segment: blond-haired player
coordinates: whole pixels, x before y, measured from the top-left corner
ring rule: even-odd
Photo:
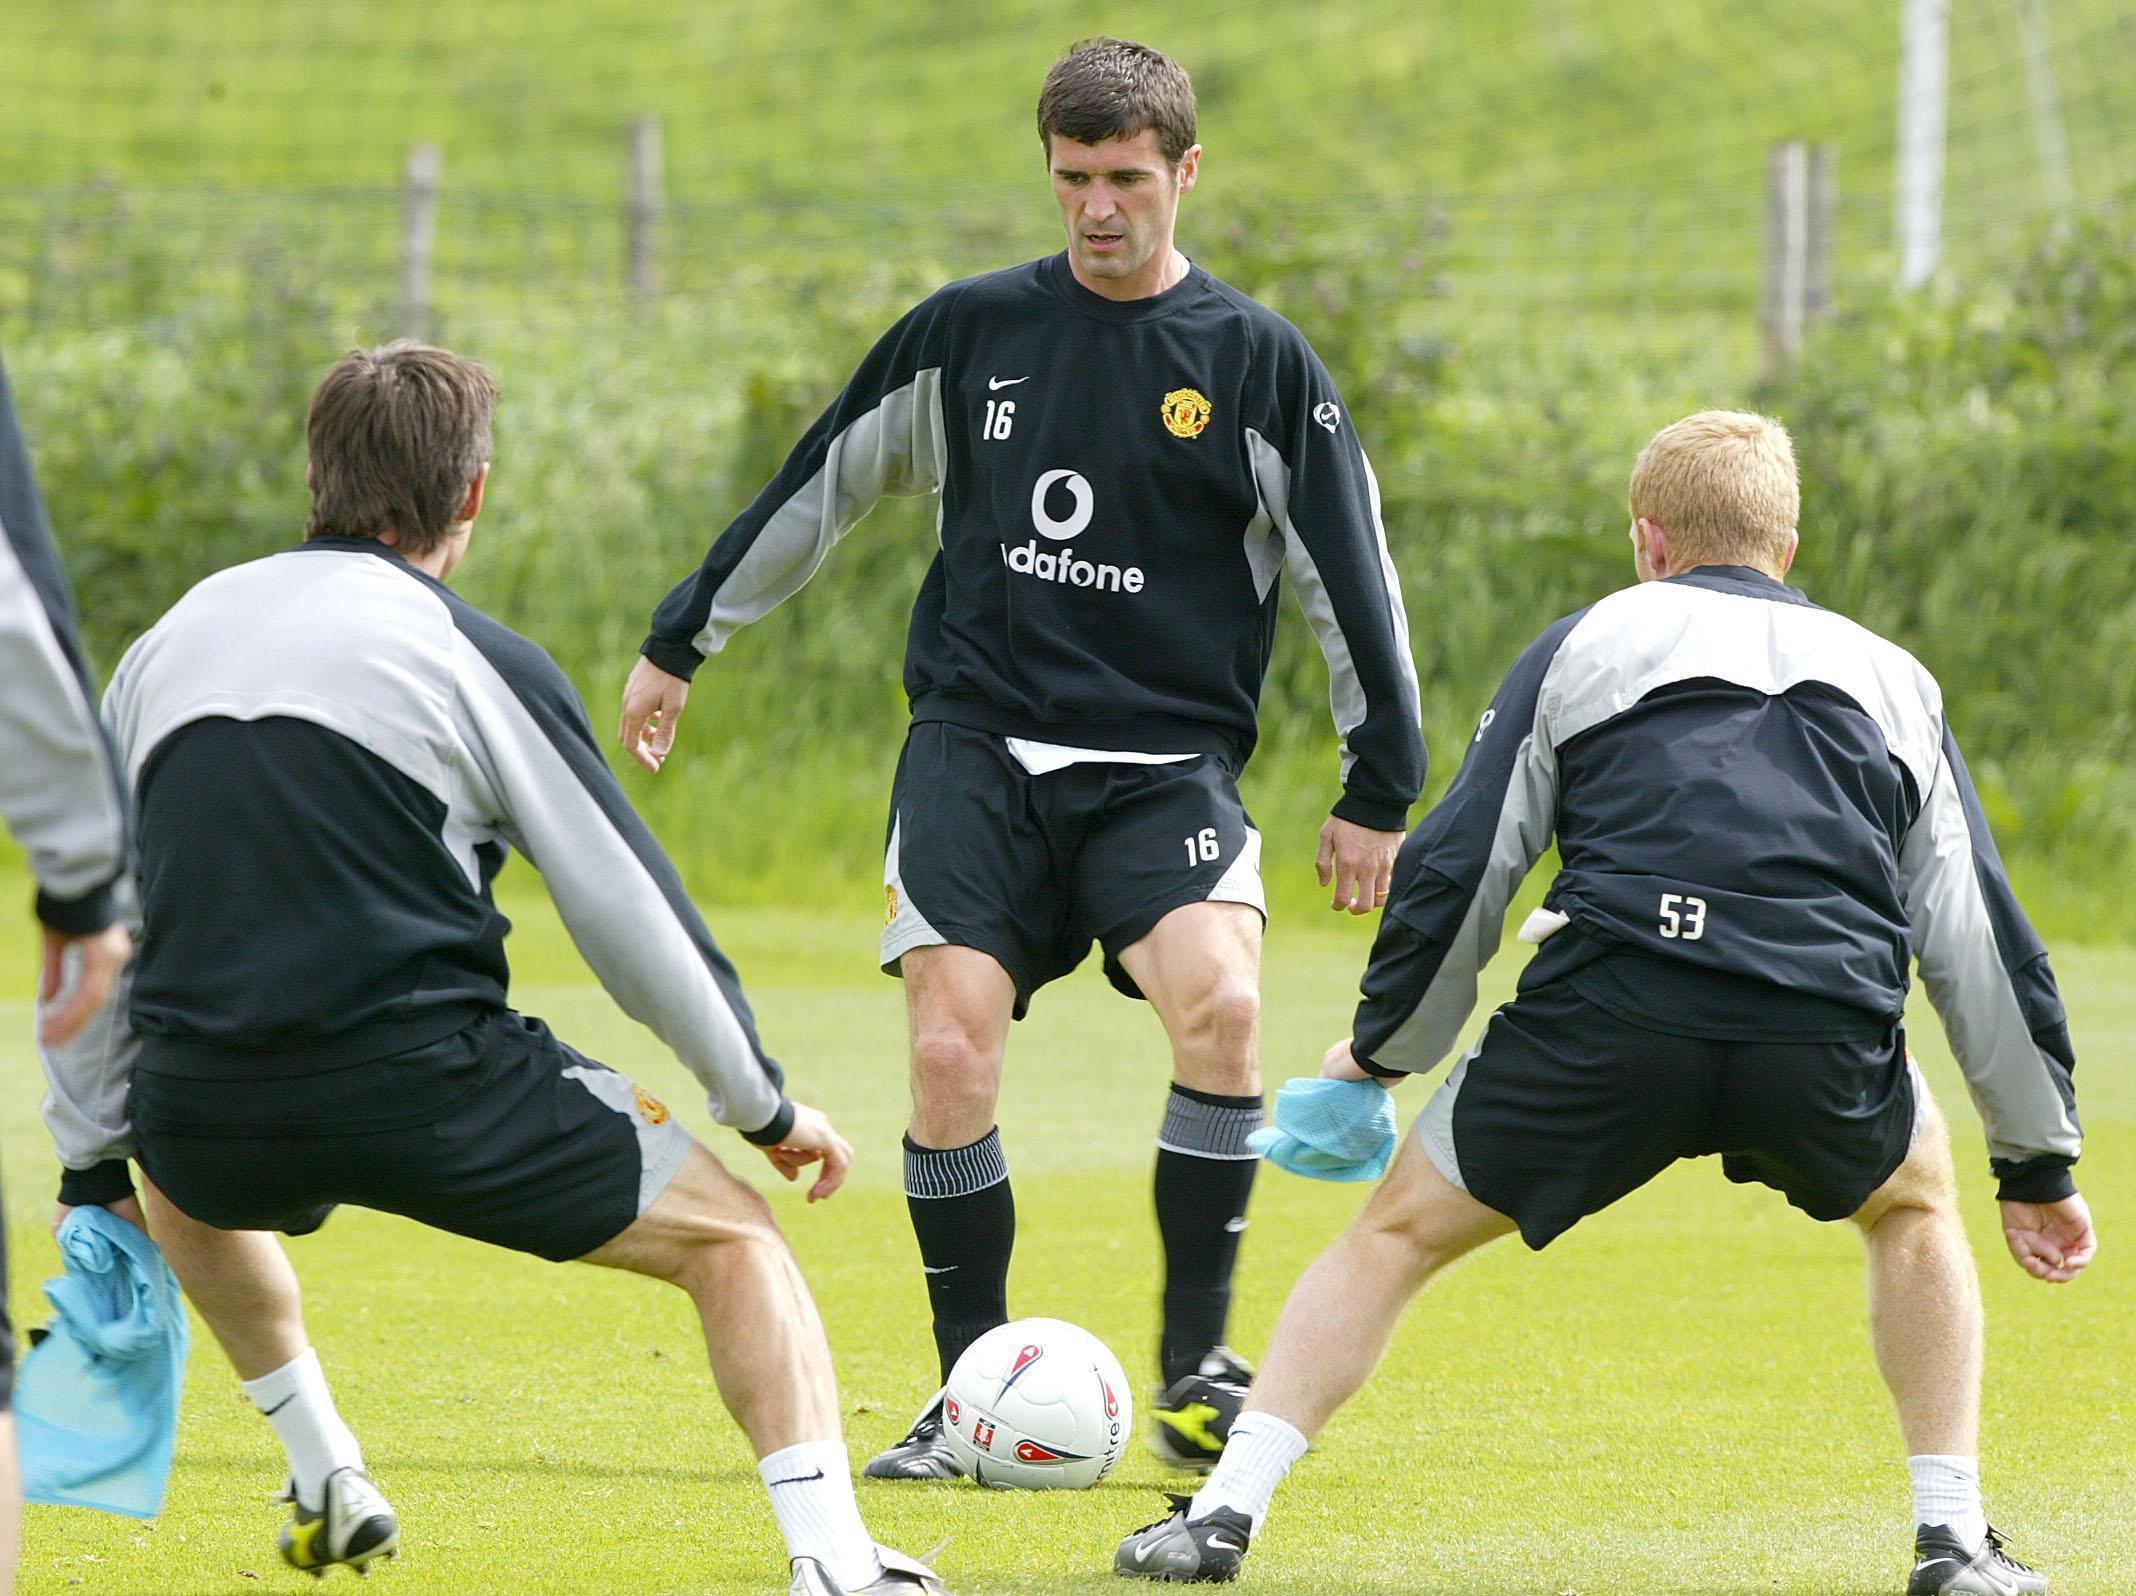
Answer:
[[[1450,1261],[1516,1228],[1535,1249],[1683,1158],[1719,1154],[1728,1179],[1773,1187],[1816,1220],[1852,1219],[1868,1243],[1872,1338],[1909,1453],[1917,1531],[1910,1593],[2041,1593],[2046,1579],[2009,1557],[1983,1516],[1976,1457],[1983,1317],[1943,1120],[1909,1061],[1900,1019],[1915,959],[1985,1122],[2011,1255],[2039,1280],[2069,1281],[2093,1256],[2093,1227],[2069,1173],[2080,1149],[2068,1031],[2045,951],[2012,895],[1931,676],[1911,655],[1783,585],[1797,546],[1796,465],[1785,429],[1765,416],[1706,411],[1662,430],[1639,456],[1630,484],[1637,583],[1553,625],[1519,658],[1484,715],[1453,788],[1403,846],[1351,1036],[1328,1051],[1323,1076],[1392,1084],[1445,1058],[1467,1020],[1511,895],[1554,836],[1564,865],[1522,939],[1541,943],[1517,990],[1434,1094],[1374,1200],[1296,1287],[1217,1470],[1190,1503],[1120,1546],[1120,1573],[1176,1580],[1232,1579],[1290,1463],[1371,1372],[1409,1298]]]

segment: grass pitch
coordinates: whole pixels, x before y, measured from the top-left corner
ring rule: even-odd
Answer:
[[[1867,1351],[1859,1245],[1845,1228],[1812,1225],[1771,1193],[1726,1185],[1710,1162],[1680,1168],[1537,1256],[1503,1241],[1439,1281],[1405,1320],[1383,1372],[1294,1473],[1249,1566],[1250,1588],[1270,1592],[1891,1592],[1904,1583],[1909,1503],[1896,1429]],[[633,1278],[526,1259],[354,1210],[293,1246],[313,1333],[341,1404],[403,1517],[405,1552],[367,1591],[687,1593],[783,1590],[781,1549],[746,1446],[718,1406],[690,1308],[680,1293]],[[901,994],[871,969],[874,928],[861,917],[777,913],[715,915],[798,1095],[829,1109],[860,1149],[853,1180],[834,1201],[809,1209],[737,1138],[709,1127],[686,1076],[588,983],[543,905],[514,901],[520,1004],[681,1107],[723,1159],[770,1189],[833,1337],[854,1461],[898,1436],[932,1381],[923,1292],[899,1188],[898,1136],[904,1112]],[[1990,1321],[1984,1447],[1991,1511],[2066,1596],[2136,1589],[2136,1292],[2121,1262],[2136,1186],[2128,1161],[2136,1116],[2136,955],[2066,950],[2057,960],[2074,1015],[2090,1149],[2081,1173],[2106,1237],[2100,1261],[2070,1288],[2029,1282],[2003,1256],[1976,1124],[1939,1034],[1924,1013],[1915,1043],[1952,1120]],[[1152,1376],[1159,1258],[1147,1191],[1167,1056],[1159,1026],[1085,966],[1014,1032],[1002,1119],[1022,1218],[1011,1308],[1076,1319],[1106,1338],[1139,1381]],[[30,1509],[20,1587],[26,1594],[312,1591],[273,1551],[280,1452],[198,1325],[170,1503],[153,1525],[78,1510]],[[948,1539],[939,1564],[958,1592],[1108,1592],[1115,1540],[1160,1511],[1154,1488],[1181,1483],[1138,1446],[1097,1490],[1036,1496],[950,1486],[863,1486],[862,1508],[882,1539],[917,1552]],[[1270,1083],[1315,1067],[1322,1045],[1345,1028],[1368,929],[1291,917],[1270,935],[1265,1056]],[[16,1324],[40,1322],[52,1169],[20,1002],[0,1005],[0,1117]],[[1267,1171],[1257,1192],[1232,1333],[1244,1352],[1260,1352],[1290,1283],[1364,1196]],[[1486,984],[1494,1002],[1511,987],[1512,954]],[[24,970],[27,947],[12,927],[0,944]],[[1404,1089],[1406,1119],[1429,1087]]]

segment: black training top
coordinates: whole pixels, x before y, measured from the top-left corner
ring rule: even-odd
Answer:
[[[904,677],[914,718],[1097,749],[1214,753],[1242,766],[1255,743],[1257,702],[1274,638],[1278,582],[1287,569],[1329,664],[1345,791],[1334,813],[1377,829],[1401,828],[1425,778],[1419,703],[1400,590],[1381,526],[1377,485],[1332,380],[1296,328],[1196,266],[1164,294],[1122,303],[1089,292],[1057,256],[943,287],[890,329],[766,488],[656,610],[645,656],[686,678],[735,631],[798,590],[837,541],[885,494],[939,494],[939,552],[918,595],[909,630]]]

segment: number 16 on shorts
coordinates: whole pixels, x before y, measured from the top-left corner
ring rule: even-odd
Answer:
[[[1183,839],[1187,866],[1191,869],[1200,864],[1216,862],[1221,856],[1221,848],[1216,827],[1203,827],[1199,832]]]
[[[1702,938],[1706,923],[1707,903],[1700,897],[1669,893],[1660,896],[1658,934],[1665,939],[1697,940]]]

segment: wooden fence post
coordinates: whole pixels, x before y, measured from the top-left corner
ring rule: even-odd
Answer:
[[[1809,272],[1809,164],[1807,147],[1799,140],[1773,145],[1768,154],[1764,265],[1760,312],[1764,374],[1771,379],[1790,365],[1802,341]]]
[[[1831,144],[1819,143],[1810,147],[1807,180],[1807,253],[1804,304],[1804,320],[1822,320],[1834,313],[1831,283],[1832,258],[1838,218],[1837,151]]]
[[[398,316],[396,323],[400,337],[419,340],[429,337],[431,272],[442,171],[442,151],[437,144],[423,143],[411,150],[404,174],[402,190]]]
[[[628,176],[627,223],[627,273],[630,290],[643,306],[652,304],[659,295],[658,248],[659,224],[663,207],[661,123],[653,116],[642,116],[632,123]]]

